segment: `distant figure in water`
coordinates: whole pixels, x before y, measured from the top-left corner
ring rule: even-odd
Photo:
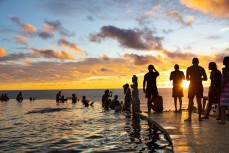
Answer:
[[[187,121],[191,121],[192,117],[191,119],[193,108],[194,102],[194,98],[196,95],[196,98],[198,106],[199,121],[202,121],[201,115],[202,109],[201,100],[203,97],[203,86],[202,81],[207,81],[207,76],[204,68],[198,65],[199,63],[199,59],[197,58],[193,58],[192,63],[193,65],[187,68],[186,75],[186,80],[189,80],[190,82],[189,88],[188,91],[189,104],[188,105],[188,118],[184,120]]]
[[[87,100],[85,95],[84,97],[83,95],[82,100],[83,101],[81,101],[85,107],[86,107],[90,106],[88,105],[93,106],[94,101],[93,103],[92,101],[89,105],[90,100]]]
[[[64,95],[62,95],[60,101],[63,103],[67,101],[68,99],[69,98],[65,98]]]
[[[61,91],[59,91],[56,96],[56,102],[60,102],[61,98]]]
[[[108,98],[111,97],[112,97],[112,92],[108,91],[110,90],[105,90],[105,92],[103,96],[102,97],[102,107],[106,109],[109,109],[109,104],[110,106],[111,99]]]
[[[19,93],[16,98],[17,101],[22,102],[23,100],[22,92],[19,92]]]
[[[76,94],[72,94],[72,103],[76,103],[77,101],[77,99]]]
[[[123,107],[123,111],[126,111],[131,112],[131,99],[132,101],[130,86],[129,88],[129,84],[125,84],[124,86],[123,84],[124,95],[125,93],[125,98]]]
[[[1,101],[8,101],[9,99],[9,98],[6,93],[4,94],[2,94],[0,98]]]
[[[179,66],[177,63],[174,67],[175,71],[172,71],[170,75],[170,80],[174,81],[173,82],[172,97],[174,98],[175,112],[176,112],[181,112],[182,104],[182,97],[184,96],[183,93],[182,80],[186,79],[185,78],[183,71],[181,71],[179,70]],[[179,101],[179,111],[177,109],[177,97]]]
[[[35,101],[36,100],[35,97],[30,97],[30,101]]]
[[[222,75],[220,71],[217,68],[217,66],[215,62],[210,62],[208,67],[211,71],[210,76],[211,81],[208,93],[208,101],[209,101],[207,105],[206,111],[206,115],[201,119],[209,119],[209,114],[212,107],[212,105],[213,103],[218,104],[219,107],[220,99],[221,82],[221,75]],[[220,109],[219,109],[220,107],[217,108],[219,112],[217,115],[221,114],[220,113]],[[220,116],[217,116],[218,121],[220,118]]]
[[[122,110],[122,106],[118,99],[118,95],[115,95],[113,100],[112,100],[110,104],[110,108],[113,110],[115,110],[115,112],[120,112]]]

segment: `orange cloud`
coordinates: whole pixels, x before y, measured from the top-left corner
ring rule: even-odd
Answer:
[[[32,61],[30,60],[23,60],[23,61],[26,65],[31,66],[32,65]]]
[[[6,52],[4,48],[0,48],[0,56],[4,57],[5,55],[6,57]]]
[[[221,18],[225,18],[229,17],[229,1],[227,0],[180,0],[181,3],[192,9],[201,11],[205,13],[205,14],[209,14],[215,17]]]
[[[58,43],[61,47],[63,47],[67,48],[65,47],[69,48],[74,51],[78,53],[85,53],[82,49],[75,44],[70,42],[65,39],[64,40],[63,38],[59,40]]]
[[[27,44],[27,38],[21,35],[19,35],[16,37],[16,41],[23,44]]]
[[[30,24],[22,24],[22,29],[26,32],[30,34],[32,34],[35,30],[36,32],[36,27]]]

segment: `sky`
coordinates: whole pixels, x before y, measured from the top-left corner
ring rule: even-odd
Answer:
[[[164,88],[171,87],[172,83],[169,79],[170,74],[175,64],[179,64],[182,71],[186,72],[187,67],[192,66],[192,58],[198,57],[200,61],[199,65],[205,68],[209,79],[210,72],[208,69],[208,62],[216,62],[219,70],[223,67],[222,62],[224,57],[229,55],[229,0],[136,0],[67,0],[63,1],[55,0],[0,0],[0,90],[63,89],[98,89],[121,88],[126,83],[132,84],[131,80],[133,75],[138,76],[139,88],[142,88],[144,74],[148,72],[147,66],[152,63],[161,75],[157,79],[157,84],[159,88]],[[204,83],[204,86],[208,88],[210,79]]]

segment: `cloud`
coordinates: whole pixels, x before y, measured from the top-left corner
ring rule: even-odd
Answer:
[[[103,72],[108,72],[112,70],[105,68],[101,68],[100,71]]]
[[[106,38],[110,38],[116,40],[120,43],[120,45],[124,47],[129,48],[140,50],[149,50],[158,49],[162,48],[162,43],[160,42],[164,39],[161,37],[153,36],[153,32],[151,30],[147,29],[142,30],[138,29],[122,29],[112,26],[104,26],[101,28],[101,32],[100,32],[96,34],[91,34],[90,36],[90,40],[96,42],[98,42]]]
[[[222,37],[218,35],[211,35],[207,37],[207,39],[216,40],[216,39],[220,39]]]
[[[167,10],[166,13],[167,16],[173,19],[179,23],[185,26],[191,26],[192,25],[194,21],[194,17],[192,16],[187,16],[187,17],[186,21],[177,11],[173,10]]]
[[[22,30],[30,34],[34,33],[36,31],[36,27],[32,25],[27,23],[28,24],[22,24],[21,26]]]
[[[212,16],[219,18],[228,18],[229,16],[229,1],[227,0],[180,0],[181,4],[182,4],[192,9],[200,11],[206,14],[210,14]]]
[[[22,24],[21,23],[21,19],[17,16],[12,16],[11,15],[10,20],[18,25]]]
[[[58,44],[59,45],[62,47],[68,48],[78,53],[85,53],[85,51],[84,51],[79,47],[75,44],[70,42],[63,38],[61,39],[59,39]]]
[[[42,38],[43,39],[52,38],[53,36],[53,32],[58,32],[60,35],[65,36],[74,36],[75,34],[65,29],[62,25],[60,21],[56,20],[57,21],[45,21],[45,22],[42,26],[42,31],[41,29],[38,33],[38,36]]]
[[[19,35],[16,37],[16,41],[22,44],[27,44],[28,41],[26,37],[21,35]]]
[[[107,61],[111,60],[110,59],[106,54],[104,54],[100,56],[102,60]]]
[[[157,63],[161,61],[156,57],[154,56],[146,56],[134,54],[124,54],[123,57],[128,58],[132,60],[133,60],[135,65],[144,65],[154,62],[152,63]]]
[[[75,59],[72,55],[65,51],[57,51],[49,49],[43,49],[45,50],[40,49],[30,48],[34,53],[36,53],[37,56],[48,58],[54,58],[64,60],[73,60]]]
[[[4,48],[0,48],[0,56],[4,57],[5,55],[6,57],[6,52]]]
[[[25,59],[30,57],[34,57],[34,55],[30,53],[28,54],[21,53],[19,54],[10,54],[6,56],[2,57],[0,57],[0,62],[15,61]]]
[[[31,60],[25,59],[27,60],[23,60],[23,61],[27,66],[31,66],[33,62]]]

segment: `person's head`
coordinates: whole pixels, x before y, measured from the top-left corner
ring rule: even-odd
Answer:
[[[153,71],[154,67],[153,65],[149,65],[148,68],[149,71]]]
[[[105,94],[109,94],[109,90],[107,90],[109,89],[105,90]]]
[[[192,61],[193,66],[194,65],[198,65],[199,63],[199,59],[197,58],[193,58]]]
[[[72,97],[75,97],[76,95],[77,94],[72,94]]]
[[[175,70],[179,70],[179,65],[177,64],[175,64],[174,68]]]
[[[225,56],[227,57],[224,57],[223,61],[223,65],[226,65],[224,66],[229,67],[229,56]]]
[[[208,67],[210,71],[211,70],[216,70],[217,68],[217,66],[215,62],[210,62]]]
[[[85,100],[87,98],[84,96],[81,98]]]
[[[117,99],[118,99],[118,95],[115,95],[114,98]]]

